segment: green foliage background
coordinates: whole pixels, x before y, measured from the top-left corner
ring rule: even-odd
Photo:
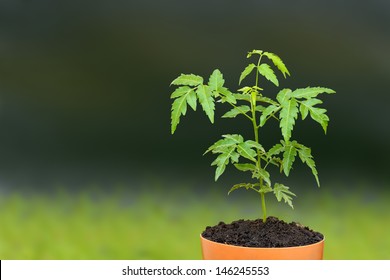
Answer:
[[[104,193],[98,189],[91,189],[75,195],[63,190],[57,191],[51,195],[35,195],[27,197],[16,193],[0,199],[0,259],[201,259],[199,234],[208,225],[214,225],[222,219],[226,222],[243,218],[258,218],[258,201],[249,195],[238,199],[228,198],[215,191],[199,194],[181,186],[182,191],[178,192],[164,191],[165,185],[156,185],[153,194],[142,192],[137,194],[131,193],[121,187],[111,194]],[[323,233],[326,240],[324,259],[390,259],[390,230],[388,204],[388,193],[374,194],[368,199],[363,190],[358,191],[352,196],[341,191],[336,194],[327,189],[321,192],[300,195],[295,211],[290,211],[289,207],[276,202],[270,204],[273,214],[283,218],[287,221],[297,221]]]

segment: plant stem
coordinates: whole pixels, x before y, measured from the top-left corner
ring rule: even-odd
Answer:
[[[252,103],[251,101],[252,122],[253,127],[254,131],[255,140],[258,144],[259,142],[259,126],[257,125],[256,116],[256,98],[252,98],[251,97]],[[259,192],[261,197],[261,201],[263,216],[263,222],[265,222],[267,217],[266,211],[265,196],[264,192],[260,192],[263,188],[263,179],[260,177],[259,181],[260,185]],[[261,170],[261,156],[260,151],[261,150],[257,149],[257,168]],[[256,89],[258,86],[258,79],[259,73],[257,69],[256,70]],[[261,55],[258,61],[257,68],[260,64],[260,62],[262,57]],[[256,93],[256,97],[257,97],[257,91]]]

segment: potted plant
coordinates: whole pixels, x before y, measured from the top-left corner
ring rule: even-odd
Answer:
[[[173,101],[171,111],[171,134],[175,132],[181,117],[186,114],[188,106],[196,111],[198,101],[211,123],[214,123],[216,103],[224,103],[231,107],[221,118],[234,118],[239,116],[247,120],[253,130],[253,139],[245,139],[239,134],[226,134],[207,149],[205,154],[210,153],[217,155],[211,165],[216,166],[215,181],[223,174],[227,165],[232,165],[239,170],[251,174],[252,181],[233,185],[227,194],[242,188],[253,191],[259,195],[262,209],[262,219],[251,221],[239,220],[228,224],[222,223],[206,229],[201,235],[202,252],[205,259],[322,259],[324,239],[322,234],[296,223],[286,223],[274,217],[267,217],[265,195],[273,193],[279,202],[283,201],[293,208],[292,200],[295,195],[288,186],[281,183],[272,183],[269,170],[272,166],[288,177],[297,157],[310,168],[318,186],[320,186],[317,169],[310,148],[293,139],[292,133],[299,114],[304,121],[308,116],[321,125],[326,134],[329,119],[325,109],[321,108],[322,101],[318,98],[320,94],[334,94],[334,90],[323,87],[309,87],[292,90],[287,88],[282,89],[273,97],[265,95],[260,83],[263,78],[279,88],[279,81],[271,65],[286,78],[290,73],[280,57],[273,53],[258,50],[254,50],[248,53],[247,58],[256,58],[257,63],[250,63],[242,72],[239,78],[239,86],[250,75],[254,75],[254,85],[240,87],[235,94],[224,86],[225,82],[222,73],[217,69],[212,72],[207,83],[201,76],[192,74],[182,74],[172,81],[171,85],[178,86],[171,95]],[[271,121],[279,123],[282,139],[268,150],[261,143],[262,138],[267,136],[260,133],[262,127]]]

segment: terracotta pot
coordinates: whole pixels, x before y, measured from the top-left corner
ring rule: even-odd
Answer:
[[[279,248],[262,248],[244,247],[224,244],[211,241],[200,236],[202,249],[202,255],[204,260],[319,260],[323,259],[324,238],[322,241],[310,245],[302,246]]]

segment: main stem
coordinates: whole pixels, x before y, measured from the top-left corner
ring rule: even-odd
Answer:
[[[254,132],[255,140],[258,144],[259,142],[259,128],[257,124],[256,115],[256,98],[251,97],[251,101],[252,100],[251,104],[252,118],[252,123]],[[265,222],[267,218],[266,207],[265,200],[265,196],[264,192],[260,192],[263,217],[263,222]],[[257,168],[261,170],[261,157],[260,150],[257,150]],[[259,190],[263,190],[263,178],[262,180],[261,176],[259,180],[260,186]],[[259,75],[258,71],[256,71],[256,89],[258,86],[258,75]],[[263,56],[260,56],[257,66],[261,65],[260,64],[261,58]]]

